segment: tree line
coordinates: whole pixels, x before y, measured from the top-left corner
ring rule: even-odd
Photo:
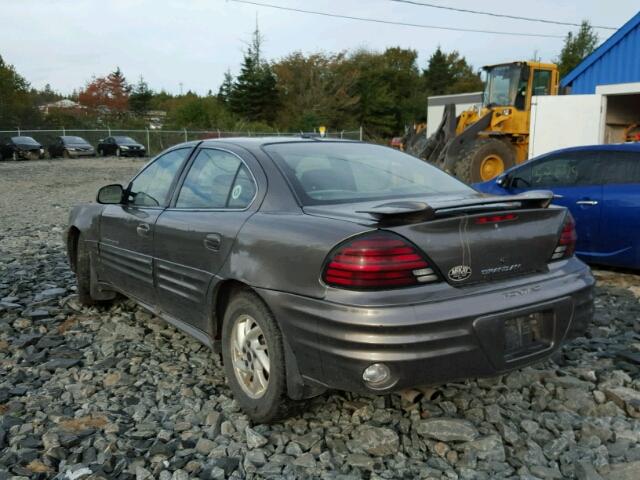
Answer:
[[[131,84],[119,68],[103,77],[92,78],[83,88],[65,97],[48,86],[41,90],[30,87],[29,82],[0,57],[0,129],[61,127],[94,128],[108,125],[113,128],[145,128],[151,111],[167,112],[162,124],[164,128],[214,129],[236,131],[311,131],[321,125],[333,130],[356,130],[363,124],[369,137],[384,138],[403,134],[406,127],[425,120],[427,96],[478,91],[483,88],[479,72],[457,51],[445,52],[438,46],[423,67],[419,66],[417,50],[395,47],[379,52],[361,49],[336,53],[307,53],[295,52],[275,61],[264,58],[260,31],[256,28],[244,53],[239,73],[234,77],[229,70],[218,89],[201,96],[189,91],[181,95],[152,90],[143,77]],[[568,33],[558,60],[561,73],[566,74],[596,47],[597,37],[588,23],[584,22],[577,34]],[[38,106],[67,97],[80,104],[78,109],[51,109],[45,115]]]

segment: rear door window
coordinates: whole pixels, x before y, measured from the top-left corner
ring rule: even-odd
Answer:
[[[602,163],[602,175],[604,184],[619,184],[640,183],[640,152],[610,151],[600,151]]]
[[[535,161],[518,169],[514,175],[514,187],[519,188],[545,188],[593,185],[602,184],[602,178],[599,171],[600,158],[597,152],[583,151],[585,152],[571,152],[552,156],[546,159]]]
[[[208,209],[245,208],[251,203],[256,191],[255,183],[247,168],[239,157],[234,154],[225,151],[213,149],[203,149],[198,154],[190,168],[179,193],[175,207],[180,208]]]

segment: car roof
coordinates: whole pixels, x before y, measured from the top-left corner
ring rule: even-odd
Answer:
[[[626,142],[628,143],[605,144],[591,145],[571,147],[555,150],[535,157],[531,160],[535,160],[539,158],[545,158],[548,156],[553,154],[586,151],[621,151],[640,152],[640,142]]]
[[[232,144],[248,148],[254,148],[263,146],[269,144],[299,142],[299,143],[336,142],[352,143],[356,141],[345,139],[322,138],[318,137],[301,135],[303,136],[272,136],[250,137],[234,137],[214,139],[206,139],[202,141],[202,146],[215,146],[216,144],[223,143]]]

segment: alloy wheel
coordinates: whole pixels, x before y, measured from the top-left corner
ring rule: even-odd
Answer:
[[[257,399],[264,395],[268,387],[269,382],[270,362],[266,339],[261,328],[253,317],[243,314],[238,317],[233,326],[230,340],[231,344],[231,353],[233,369],[239,384],[243,390],[250,398]]]

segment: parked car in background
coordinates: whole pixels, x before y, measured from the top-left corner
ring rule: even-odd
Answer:
[[[111,136],[101,140],[100,140],[96,148],[98,155],[103,156],[110,155],[114,155],[118,157],[125,156],[142,157],[146,155],[146,150],[144,146],[130,137],[126,136]]]
[[[391,148],[354,142],[293,138],[249,138],[191,142],[175,146],[149,162],[127,186],[109,185],[98,191],[97,202],[73,208],[66,240],[70,263],[77,276],[79,300],[85,304],[111,299],[119,291],[222,354],[227,380],[240,406],[258,423],[286,415],[287,398],[304,399],[332,388],[378,395],[410,387],[480,376],[492,376],[548,358],[566,340],[582,334],[591,320],[594,280],[588,267],[573,255],[575,232],[566,208],[549,206],[552,196],[548,191],[507,197],[483,195],[421,160]]]
[[[555,193],[554,203],[569,208],[576,222],[577,238],[576,254],[587,262],[604,265],[640,269],[640,143],[601,145],[570,148],[545,154],[513,168],[491,181],[474,185],[477,190],[491,194],[506,195],[518,194],[530,190],[549,189]]]
[[[39,159],[44,158],[45,150],[41,144],[31,137],[27,136],[14,136],[4,141],[0,146],[0,160],[20,160]]]
[[[49,154],[51,158],[62,157],[69,158],[83,156],[96,156],[95,148],[80,136],[58,136],[48,148]]]

